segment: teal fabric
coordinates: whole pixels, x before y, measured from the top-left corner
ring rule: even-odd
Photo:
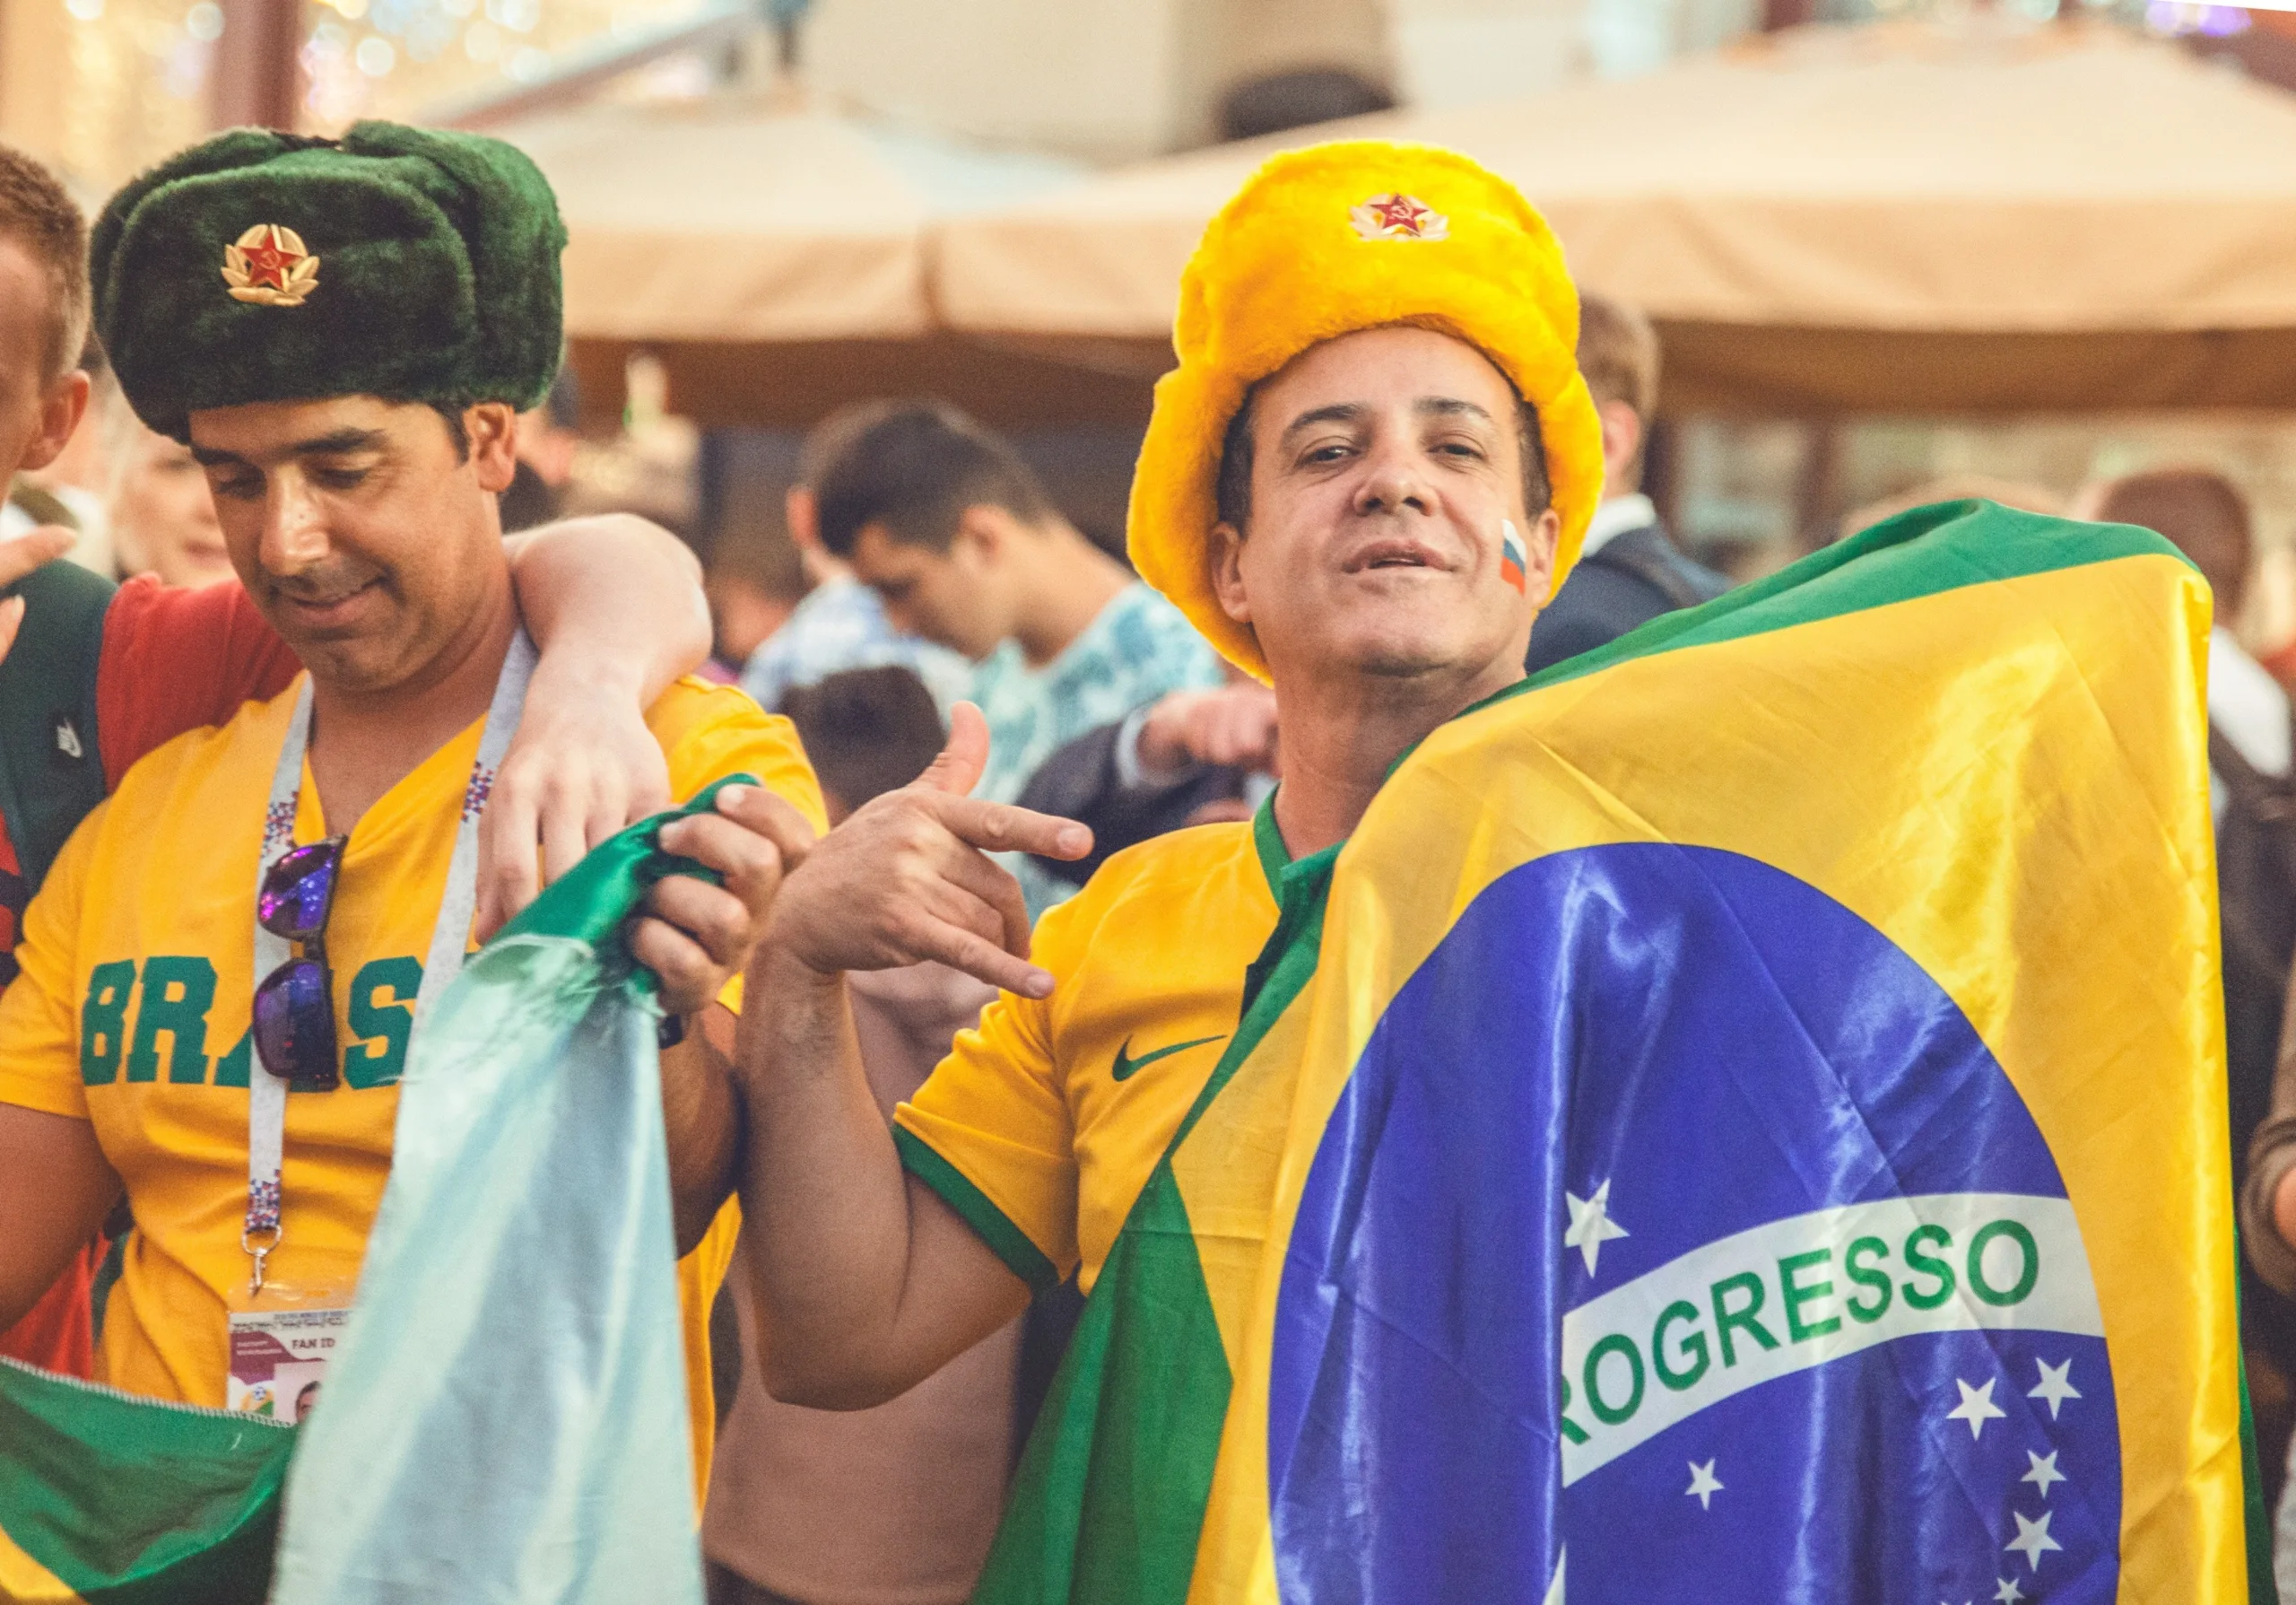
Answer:
[[[657,850],[665,816],[604,843],[468,964],[418,1041],[403,1086],[392,1173],[368,1252],[356,1310],[290,1469],[274,1600],[279,1605],[365,1605],[445,1599],[476,1605],[700,1605],[702,1588],[654,1008],[618,935],[648,885],[684,867]],[[707,809],[715,786],[685,811]]]

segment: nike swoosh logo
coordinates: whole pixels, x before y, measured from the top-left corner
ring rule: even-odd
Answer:
[[[1127,1079],[1136,1071],[1169,1056],[1224,1039],[1223,1035],[1213,1035],[1181,1042],[1157,1050],[1135,1059],[1128,1056],[1129,1039],[1121,1046],[1115,1059],[1112,1072],[1112,1079],[1119,1083]]]

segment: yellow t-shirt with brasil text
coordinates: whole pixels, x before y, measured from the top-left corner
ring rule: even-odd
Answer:
[[[1074,1272],[1088,1293],[1134,1202],[1209,1080],[1239,1023],[1248,970],[1274,933],[1279,915],[1278,882],[1290,862],[1267,807],[1251,822],[1194,826],[1113,854],[1078,894],[1046,913],[1034,930],[1032,959],[1057,978],[1052,997],[1040,1001],[1003,992],[896,1114],[896,1143],[907,1168],[948,1202],[1016,1274],[1041,1291]]]
[[[227,725],[186,734],[145,756],[75,832],[26,914],[21,976],[0,999],[0,1102],[91,1121],[105,1155],[125,1182],[135,1225],[105,1313],[97,1374],[130,1393],[219,1408],[225,1402],[229,1311],[244,1307],[249,1261],[239,1243],[247,1194],[255,886],[265,804],[297,694],[294,687],[271,702],[248,705]],[[325,940],[333,978],[344,1081],[333,1091],[289,1095],[284,1135],[283,1239],[266,1270],[280,1288],[340,1292],[315,1302],[349,1304],[387,1179],[413,1013],[483,721],[430,755],[374,805],[352,832]],[[726,774],[747,771],[822,826],[822,798],[793,728],[735,691],[689,678],[670,688],[648,713],[680,801]],[[707,1329],[709,1307],[732,1255],[739,1216],[732,1201],[679,1271],[697,1472],[706,1475],[713,1425]],[[327,834],[308,766],[299,803],[295,840],[311,842]]]

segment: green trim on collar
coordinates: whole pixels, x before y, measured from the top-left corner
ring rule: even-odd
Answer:
[[[1063,1279],[1057,1267],[987,1195],[949,1161],[908,1129],[895,1127],[893,1138],[904,1168],[937,1194],[1033,1292],[1040,1294],[1058,1286]]]
[[[1281,903],[1283,874],[1292,861],[1274,816],[1274,791],[1272,790],[1255,813],[1252,823],[1254,845],[1271,894]]]

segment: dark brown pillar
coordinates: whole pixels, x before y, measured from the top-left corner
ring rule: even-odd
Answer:
[[[302,0],[220,0],[224,17],[223,31],[217,40],[212,86],[212,120],[216,128],[251,125],[291,131],[298,124],[303,85],[300,58],[304,21]]]

